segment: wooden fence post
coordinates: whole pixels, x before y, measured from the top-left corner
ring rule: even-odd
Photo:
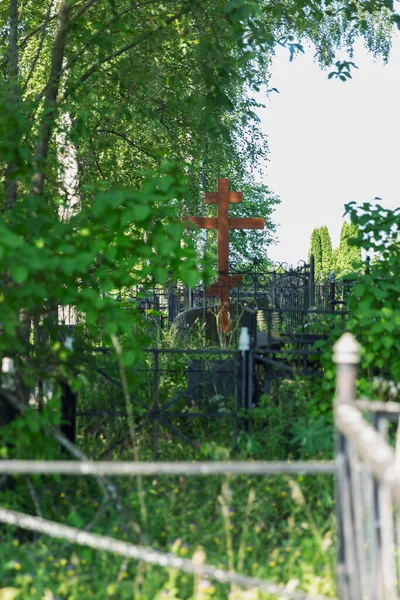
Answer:
[[[337,572],[338,596],[340,600],[362,600],[362,589],[360,583],[360,568],[355,537],[355,524],[354,505],[352,501],[352,489],[350,454],[350,448],[346,437],[336,430],[335,441],[335,449],[337,465],[336,488],[336,506],[338,537],[338,551]],[[337,366],[335,404],[334,409],[340,405],[354,403],[356,396],[356,386],[357,366],[360,360],[360,346],[351,333],[345,333],[334,346],[333,359]]]

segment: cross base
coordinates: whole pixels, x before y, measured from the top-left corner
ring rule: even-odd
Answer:
[[[217,281],[206,289],[206,296],[215,296],[218,298],[217,309],[217,318],[218,328],[221,333],[226,334],[230,333],[230,290],[234,288],[239,287],[242,283],[242,275],[238,274],[232,276],[225,274],[220,274]]]

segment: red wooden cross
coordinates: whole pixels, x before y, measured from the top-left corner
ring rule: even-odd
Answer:
[[[205,204],[217,204],[217,217],[185,217],[182,221],[189,221],[203,229],[217,229],[218,280],[206,290],[207,295],[218,296],[218,310],[220,318],[220,326],[223,333],[229,333],[230,329],[229,321],[230,295],[230,289],[238,286],[241,282],[241,275],[229,276],[229,229],[264,229],[264,218],[241,218],[229,217],[229,203],[242,203],[242,192],[229,192],[229,179],[218,179],[218,185],[217,192],[205,192]]]

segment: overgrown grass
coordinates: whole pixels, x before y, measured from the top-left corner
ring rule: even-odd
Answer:
[[[199,555],[209,564],[282,583],[291,582],[292,589],[302,589],[311,595],[320,593],[335,597],[335,535],[333,511],[333,482],[331,476],[300,476],[241,477],[144,477],[138,492],[137,478],[113,478],[114,497],[106,497],[94,478],[32,477],[30,487],[24,477],[14,478],[13,487],[0,493],[0,502],[4,506],[77,527],[90,527],[90,531],[167,551],[189,558]],[[245,591],[180,573],[172,569],[163,569],[45,537],[2,526],[0,536],[0,600],[24,599],[59,600],[103,599],[178,600],[252,600],[269,598],[254,589]],[[234,441],[232,421],[220,419],[181,419],[178,423],[181,430],[197,442],[191,447],[165,427],[160,427],[159,440],[160,455],[163,460],[293,460],[297,458],[331,458],[332,440],[329,419],[315,419],[312,382],[299,380],[277,383],[252,411],[250,427]],[[132,459],[132,443],[126,417],[99,416],[78,418],[78,447],[90,457],[97,458],[103,455],[116,460]],[[79,409],[124,409],[124,398],[119,386],[101,378],[93,383],[82,382]],[[161,377],[160,403],[186,385],[184,357],[162,358],[170,372]],[[136,442],[142,460],[153,459],[152,424],[139,421],[145,407],[133,403],[138,430]],[[135,373],[128,373],[129,391],[152,403],[152,381],[143,375],[144,362]],[[118,366],[106,355],[102,365],[113,379],[118,380]],[[42,450],[47,457],[61,456],[58,447],[50,442]],[[34,450],[35,432],[22,430],[21,435],[31,439],[21,448]],[[9,454],[19,454],[17,445]]]
[[[208,563],[227,569],[237,569],[247,574],[282,582],[290,581],[310,593],[334,594],[334,558],[331,508],[330,504],[331,482],[322,476],[305,477],[301,475],[293,478],[273,477],[200,478],[170,477],[146,478],[144,487],[147,507],[150,518],[146,525],[141,521],[139,504],[134,480],[117,481],[118,493],[123,505],[121,513],[108,503],[103,514],[98,514],[102,505],[101,494],[93,481],[68,479],[56,482],[48,479],[34,482],[43,517],[80,527],[96,520],[95,532],[177,553],[181,556],[191,557],[201,548]],[[194,595],[193,578],[187,575],[127,561],[122,558],[42,537],[36,539],[23,533],[6,529],[2,539],[0,575],[3,586],[18,589],[22,598],[51,598],[49,589],[55,598],[73,600],[84,597],[101,598],[180,598],[228,598],[228,587],[211,583],[202,585],[201,595]],[[2,500],[3,504],[31,512],[36,511],[27,498],[23,481],[18,481],[12,495]],[[259,597],[239,594],[236,590],[234,598]]]

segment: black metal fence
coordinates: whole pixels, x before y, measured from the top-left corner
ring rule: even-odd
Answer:
[[[231,311],[235,317],[236,329],[229,338],[229,349],[204,348],[199,350],[156,348],[146,350],[146,358],[130,377],[133,404],[142,425],[153,429],[153,457],[158,457],[159,438],[167,434],[193,446],[198,443],[196,432],[200,426],[207,429],[211,437],[218,434],[217,422],[226,422],[225,427],[230,426],[234,442],[240,430],[248,429],[252,422],[242,415],[260,401],[261,396],[270,394],[272,381],[314,375],[320,367],[319,352],[315,350],[315,342],[323,340],[332,326],[332,319],[345,319],[347,312],[345,303],[354,282],[329,279],[315,283],[312,259],[310,264],[303,262],[295,268],[278,265],[272,271],[232,272],[232,276],[242,280],[240,285],[231,289]],[[130,308],[140,310],[158,329],[173,321],[189,338],[193,347],[192,325],[199,319],[199,347],[203,336],[220,343],[215,314],[208,307],[215,306],[216,298],[208,297],[203,284],[192,290],[170,284],[166,287],[145,285],[116,294],[115,299]],[[99,377],[102,383],[95,383],[95,392],[105,399],[102,403],[97,400],[95,409],[89,406],[81,409],[77,416],[81,419],[99,416],[107,414],[111,418],[113,414],[118,418],[126,414],[118,373],[108,360],[99,366]],[[245,350],[237,350],[240,324],[248,327],[250,335],[249,347]],[[70,329],[79,316],[72,307],[63,307],[62,318]],[[104,398],[107,385],[109,389],[109,398]],[[103,336],[99,331],[99,342],[103,343]]]
[[[249,418],[248,414],[255,401],[255,389],[252,374],[253,354],[252,350],[240,351],[233,349],[189,349],[153,348],[145,351],[143,361],[127,373],[129,384],[129,400],[139,429],[150,430],[153,438],[153,460],[160,457],[160,442],[168,440],[181,441],[195,448],[206,440],[218,442],[219,437],[226,439],[227,427],[232,436],[232,447],[236,445],[238,433],[242,430],[248,428]],[[128,413],[121,383],[118,376],[118,367],[107,350],[103,349],[99,356],[96,381],[93,387],[96,397],[96,405],[94,409],[86,397],[86,407],[81,404],[76,415],[83,430],[94,426],[93,420],[128,418]]]
[[[343,309],[354,282],[350,280],[335,280],[334,273],[316,282],[312,259],[308,263],[301,261],[297,267],[280,264],[274,265],[269,271],[253,270],[232,270],[227,274],[235,285],[230,288],[231,307],[236,316],[240,315],[243,305],[253,305],[262,310],[272,310],[294,312],[313,310],[332,312]],[[207,286],[202,282],[193,289],[171,283],[166,286],[157,285],[148,280],[140,284],[112,294],[113,298],[130,308],[134,307],[148,317],[157,327],[164,328],[175,321],[178,315],[190,311],[216,306],[218,296],[208,296]],[[84,318],[72,307],[60,307],[59,314],[60,323],[72,326]]]

